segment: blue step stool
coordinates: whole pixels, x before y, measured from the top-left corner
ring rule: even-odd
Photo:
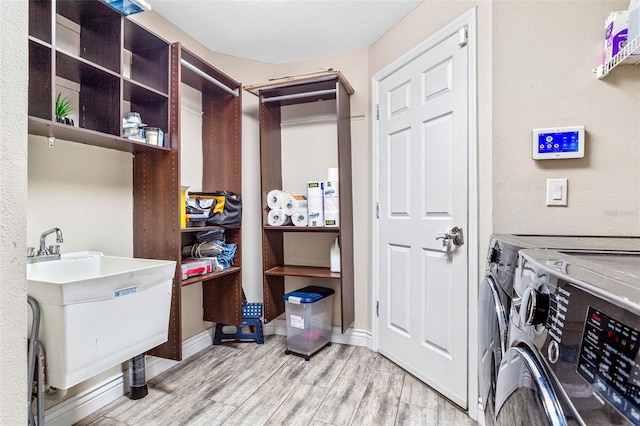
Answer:
[[[220,345],[223,340],[255,340],[257,344],[264,344],[263,330],[261,318],[262,314],[262,303],[249,303],[243,300],[242,315],[242,325],[230,325],[217,323],[214,334],[213,345]],[[235,333],[223,333],[223,327],[235,327],[236,331]],[[252,332],[246,333],[242,331],[244,326],[248,326],[250,330],[255,330]]]

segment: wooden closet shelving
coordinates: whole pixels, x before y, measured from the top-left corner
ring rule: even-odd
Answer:
[[[180,84],[184,83],[202,92],[203,106],[202,144],[203,166],[202,191],[226,190],[241,193],[241,85],[177,43],[171,44],[123,16],[99,0],[73,1],[30,0],[29,5],[29,134],[133,153],[133,253],[135,257],[174,260],[177,264],[173,285],[168,341],[148,353],[176,360],[182,359],[182,340],[181,291],[183,286],[202,281],[204,320],[233,324],[240,324],[242,306],[241,229],[226,229],[226,241],[238,245],[233,266],[223,271],[182,281],[180,273],[181,247],[194,242],[196,233],[215,227],[180,228],[180,127]],[[122,118],[130,111],[139,112],[146,125],[161,128],[167,135],[165,146],[154,146],[122,137]],[[57,76],[79,86],[77,111],[78,119],[74,126],[56,122],[54,114]],[[77,53],[59,46],[55,37],[58,16],[79,26]],[[130,58],[130,64],[123,65],[124,58]]]
[[[343,333],[352,325],[355,317],[354,298],[353,231],[352,183],[351,170],[350,97],[354,90],[339,71],[328,71],[274,80],[264,83],[245,86],[246,90],[260,97],[260,134],[262,217],[264,320],[268,322],[285,312],[283,297],[285,277],[306,277],[338,281],[341,304],[341,325]],[[340,210],[340,227],[319,227],[271,226],[267,225],[268,208],[266,204],[268,192],[273,189],[282,189],[282,161],[281,110],[283,106],[292,106],[321,101],[335,103],[339,178]],[[305,233],[310,236],[329,233],[339,236],[341,272],[331,272],[328,267],[286,264],[284,253],[284,237],[286,233]]]

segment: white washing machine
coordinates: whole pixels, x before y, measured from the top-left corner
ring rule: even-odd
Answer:
[[[509,318],[509,347],[503,357],[498,373],[495,404],[497,424],[513,426],[523,425],[640,425],[640,252],[586,252],[527,249],[520,252],[514,287],[514,296]]]
[[[585,253],[592,252],[640,251],[640,238],[627,237],[602,237],[519,235],[498,234],[492,236],[487,257],[486,272],[479,289],[479,388],[480,408],[484,413],[485,425],[493,425],[495,420],[494,406],[495,394],[499,365],[508,347],[509,313],[511,308],[514,279],[519,251],[526,248],[567,249]]]

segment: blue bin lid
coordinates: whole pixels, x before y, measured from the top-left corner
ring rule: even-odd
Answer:
[[[283,299],[288,302],[290,297],[293,297],[292,303],[312,303],[334,294],[335,293],[333,289],[316,286],[308,286],[289,293],[283,295]],[[297,302],[293,302],[294,299]]]

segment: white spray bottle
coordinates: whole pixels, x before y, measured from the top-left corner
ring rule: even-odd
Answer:
[[[336,237],[331,247],[330,252],[330,260],[331,264],[330,268],[331,272],[340,272],[340,256],[339,237]]]

